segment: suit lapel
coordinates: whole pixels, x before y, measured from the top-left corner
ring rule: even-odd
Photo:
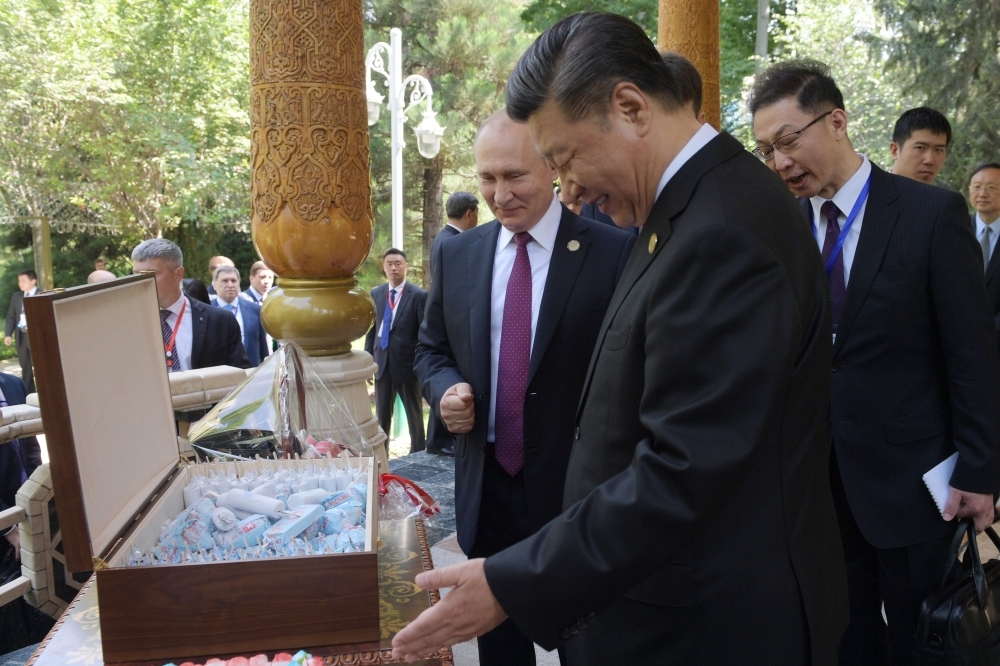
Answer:
[[[545,353],[572,293],[574,284],[586,257],[590,243],[585,236],[585,229],[568,209],[563,208],[563,212],[552,252],[533,342],[529,369],[528,384],[530,384]],[[576,251],[569,251],[568,244],[575,239],[579,245]]]
[[[493,221],[484,227],[480,238],[470,245],[468,255],[468,267],[470,310],[470,346],[475,365],[476,376],[473,380],[477,389],[490,386],[492,277],[497,241],[500,231],[499,221]]]
[[[877,273],[893,230],[899,215],[898,209],[890,204],[898,198],[896,190],[891,177],[872,163],[872,183],[865,209],[860,237],[850,273],[848,286],[833,353],[835,358],[844,342]]]
[[[192,329],[192,341],[191,368],[201,367],[201,354],[205,349],[205,338],[207,327],[204,316],[204,308],[213,306],[208,306],[202,303],[197,303],[188,297],[187,301],[190,309]]]
[[[597,338],[595,351],[592,355],[578,409],[578,418],[585,402],[604,338],[619,309],[635,285],[665,246],[672,234],[673,222],[686,208],[701,178],[714,167],[745,150],[741,144],[726,133],[720,133],[687,161],[668,183],[657,199],[638,238],[613,295]],[[655,233],[656,243],[651,242]]]
[[[396,306],[396,311],[394,319],[392,321],[392,325],[394,328],[395,320],[400,320],[412,300],[412,289],[407,288],[411,286],[408,283],[404,288],[402,294],[398,295],[398,299]]]

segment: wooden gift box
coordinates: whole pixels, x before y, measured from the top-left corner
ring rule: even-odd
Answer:
[[[197,467],[180,463],[153,275],[138,275],[104,283],[45,293],[24,299],[67,567],[72,572],[96,569],[104,661],[115,662],[193,657],[375,641],[379,639],[376,530],[377,518],[375,463],[373,458],[335,459],[337,465],[363,466],[368,476],[366,552],[213,563],[125,567],[133,544],[145,551],[155,546],[162,523],[183,511],[182,490]],[[233,471],[277,464],[269,461],[225,463]],[[309,461],[281,461],[304,467]]]

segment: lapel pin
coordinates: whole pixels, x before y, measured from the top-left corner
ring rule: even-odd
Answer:
[[[578,251],[580,247],[580,243],[576,240],[572,240],[568,242],[567,247],[570,252],[574,252]]]
[[[653,253],[656,247],[658,240],[658,236],[654,231],[651,235],[648,246],[648,251],[651,255]]]

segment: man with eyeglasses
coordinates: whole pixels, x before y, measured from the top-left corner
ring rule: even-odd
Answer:
[[[810,224],[829,279],[834,337],[830,392],[831,479],[847,564],[851,619],[840,646],[840,664],[912,664],[917,620],[922,599],[938,587],[956,518],[972,517],[980,532],[993,521],[993,493],[1000,490],[1000,373],[995,330],[984,284],[980,249],[969,233],[964,200],[957,194],[883,171],[852,148],[843,98],[826,65],[813,61],[790,61],[772,66],[757,76],[749,97],[758,155],[801,201],[805,224]],[[950,482],[950,497],[940,514],[923,483],[921,476],[957,451],[959,455]]]
[[[984,275],[998,336],[998,347],[1000,347],[1000,252],[996,252],[997,239],[1000,234],[1000,162],[989,162],[980,165],[974,170],[970,179],[969,198],[976,212],[972,217],[973,230],[982,252],[985,271]]]

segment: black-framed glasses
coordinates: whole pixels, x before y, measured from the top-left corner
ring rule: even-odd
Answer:
[[[782,136],[773,143],[765,146],[759,146],[751,152],[763,161],[768,161],[773,158],[775,148],[786,155],[795,149],[802,134],[809,128],[833,112],[833,109],[819,116],[799,130]]]

